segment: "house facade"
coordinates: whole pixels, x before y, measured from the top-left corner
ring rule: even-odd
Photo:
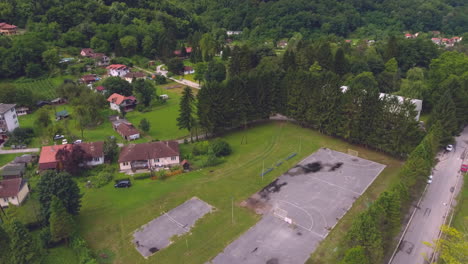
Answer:
[[[3,22],[1,23],[0,24],[0,35],[16,35],[17,33],[17,26],[8,24]]]
[[[57,169],[59,165],[56,156],[58,151],[62,149],[67,149],[71,151],[73,144],[66,144],[64,145],[60,145],[46,146],[42,147],[41,153],[39,159],[39,170],[43,171],[51,169]],[[104,151],[103,153],[104,146],[104,142],[89,142],[87,143],[80,143],[79,146],[90,156],[90,160],[85,161],[83,165],[90,166],[95,166],[100,165],[104,163]]]
[[[139,170],[158,170],[167,168],[172,166],[179,165],[180,161],[180,156],[178,142],[176,141],[160,141],[158,142],[153,142],[137,144],[131,144],[124,146],[121,150],[118,163],[122,172],[129,172]]]
[[[110,76],[117,77],[122,77],[120,78],[126,77],[124,76],[130,72],[129,66],[128,68],[126,65],[120,64],[113,64],[106,67],[107,71],[108,69],[108,73]]]
[[[5,139],[8,132],[12,132],[15,128],[19,127],[19,122],[16,111],[15,106],[17,105],[13,104],[6,104],[0,103],[0,139]]]
[[[184,71],[184,75],[192,74],[196,72],[195,71],[193,67],[189,66],[184,66],[184,70],[182,71]]]
[[[130,140],[128,141],[139,139],[140,137],[140,133],[131,123],[124,119],[118,119],[114,121],[113,120],[112,125],[114,130],[126,140]]]
[[[29,193],[29,187],[26,180],[22,178],[16,178],[12,179],[6,179],[0,181],[0,207],[7,207],[11,204],[18,206],[23,202]]]
[[[133,111],[137,104],[137,99],[133,96],[125,96],[115,93],[110,96],[107,100],[110,104],[110,108],[113,110],[117,111],[120,113],[121,111],[121,107],[125,112],[132,111]]]
[[[146,76],[147,75],[141,72],[128,72],[124,77],[124,78],[127,82],[132,83],[133,80],[144,79]]]
[[[89,48],[86,48],[81,50],[80,55],[84,57],[91,58],[95,60],[95,64],[98,66],[106,66],[110,64],[110,58],[103,53],[95,53],[93,49]]]

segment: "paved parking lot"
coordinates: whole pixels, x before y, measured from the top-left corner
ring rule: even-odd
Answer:
[[[228,264],[241,263],[265,263],[269,264],[292,263],[304,263],[315,249],[318,244],[336,224],[341,217],[349,210],[354,202],[369,186],[385,167],[384,165],[339,152],[328,149],[320,149],[247,200],[244,205],[263,215],[261,220],[238,239],[226,247],[224,251],[213,259],[212,263]]]
[[[193,227],[197,220],[212,211],[213,207],[210,205],[199,199],[194,197],[175,208],[148,223],[135,231],[133,242],[137,250],[146,258],[171,244],[170,239],[176,235],[180,236],[188,232]]]

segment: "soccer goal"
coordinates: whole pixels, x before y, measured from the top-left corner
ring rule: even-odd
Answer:
[[[354,156],[358,157],[359,155],[358,151],[352,149],[348,149],[348,154]]]
[[[279,218],[284,221],[288,223],[289,224],[293,224],[293,222],[291,218],[287,217],[287,211],[280,208],[275,208],[274,211],[274,215],[278,218]]]

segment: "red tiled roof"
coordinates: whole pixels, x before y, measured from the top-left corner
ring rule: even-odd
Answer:
[[[138,130],[130,123],[121,123],[117,125],[116,126],[116,131],[121,135],[125,137],[126,136],[128,137],[133,135],[140,134],[139,130]]]
[[[22,178],[14,178],[12,179],[7,179],[0,181],[0,198],[4,198],[17,196],[21,188],[24,181]]]
[[[191,53],[192,51],[192,47],[186,47],[186,53]]]
[[[124,146],[121,150],[119,158],[119,162],[124,162],[162,158],[177,156],[179,156],[179,147],[177,141],[161,141],[157,142],[153,142],[137,144],[131,144]]]
[[[146,76],[146,74],[141,72],[130,72],[128,73],[123,77],[128,78],[142,78]]]
[[[406,34],[405,35],[405,36],[410,37],[413,35],[408,33]]]
[[[0,29],[16,29],[17,27],[18,26],[8,24],[3,22],[1,23],[0,24]]]
[[[118,105],[120,105],[123,101],[128,99],[131,100],[136,101],[136,98],[133,96],[126,96],[128,97],[115,93],[114,93],[106,100],[109,102],[114,103]]]
[[[85,54],[82,56],[92,56],[90,55],[94,54],[94,50],[90,48],[85,48],[81,50],[80,54],[83,53]]]
[[[97,86],[96,89],[98,91],[104,91],[105,89],[105,87],[101,86]]]
[[[181,55],[181,50],[175,50],[174,53],[174,55]]]
[[[113,64],[108,66],[107,65],[106,69],[122,69],[129,68],[125,65],[121,64]]]
[[[57,161],[56,156],[57,152],[62,149],[66,149],[71,150],[73,144],[67,144],[63,145],[59,145],[47,146],[42,147],[39,159],[39,170],[51,169],[55,169],[57,165]],[[90,142],[88,143],[80,143],[80,146],[85,152],[93,157],[103,157],[103,148],[104,142]]]
[[[96,81],[96,76],[91,74],[89,75],[85,75],[81,77],[82,80],[86,82],[89,82]]]
[[[193,67],[189,66],[184,66],[184,71],[192,71],[193,69]]]

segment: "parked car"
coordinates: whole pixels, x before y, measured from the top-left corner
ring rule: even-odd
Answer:
[[[64,145],[68,144],[68,143],[67,139],[62,139],[62,145]]]
[[[118,182],[113,186],[116,188],[127,188],[131,187],[131,182],[128,180],[122,180]]]
[[[453,149],[453,145],[449,144],[451,145],[447,145],[446,147],[446,151],[448,152],[451,152]]]
[[[57,140],[65,138],[64,137],[64,135],[60,135],[58,134],[54,136],[54,140]]]
[[[431,181],[433,179],[433,175],[429,175],[428,179],[429,178]]]
[[[462,164],[461,167],[460,171],[464,173],[466,173],[468,170],[468,164]]]
[[[429,184],[432,183],[432,179],[428,179],[427,183]]]
[[[82,140],[80,139],[77,140],[76,141],[75,139],[74,144],[78,144],[82,143]]]

